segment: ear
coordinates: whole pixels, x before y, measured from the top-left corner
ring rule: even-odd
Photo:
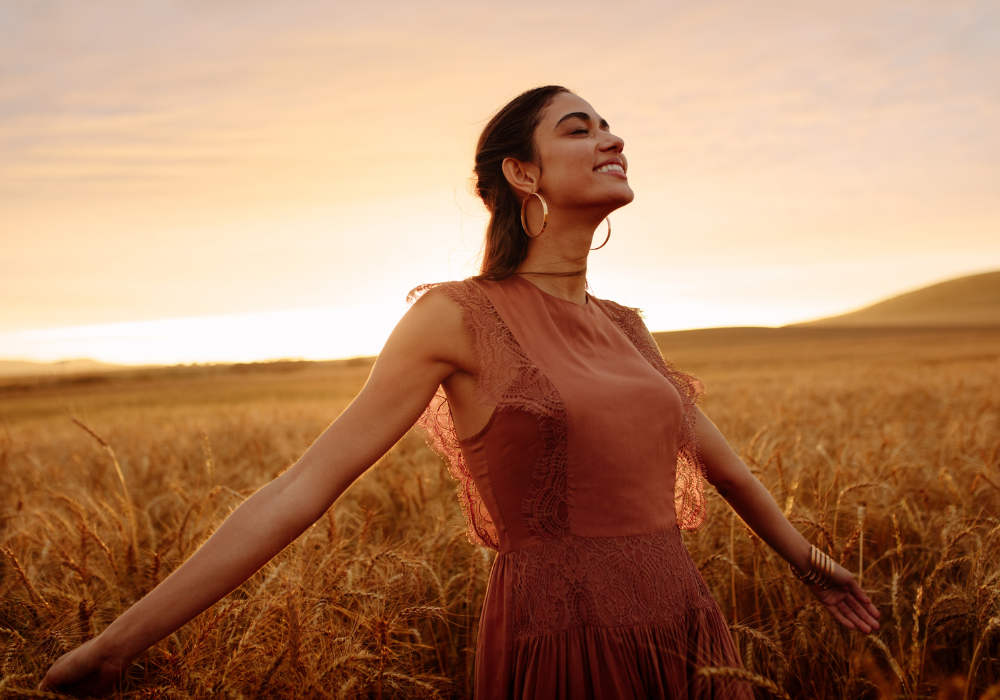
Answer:
[[[533,163],[521,161],[509,156],[502,161],[502,171],[506,180],[514,190],[526,196],[536,191],[540,180],[540,168]]]

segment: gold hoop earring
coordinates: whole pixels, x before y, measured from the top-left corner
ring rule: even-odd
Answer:
[[[607,235],[603,243],[595,248],[591,248],[591,250],[597,250],[605,246],[610,238],[611,233],[611,229],[610,218],[606,217],[607,222],[608,224],[608,228]]]
[[[542,196],[536,192],[531,192],[522,202],[520,216],[522,227],[526,235],[530,238],[537,238],[543,233],[547,226],[547,218],[548,214],[546,202]],[[526,207],[528,202],[532,196],[538,197],[543,209],[543,220],[541,228],[538,234],[534,235],[530,234],[526,221]]]

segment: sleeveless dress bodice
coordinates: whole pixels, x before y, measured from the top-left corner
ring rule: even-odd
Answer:
[[[742,682],[697,676],[698,665],[742,666],[718,607],[680,539],[680,528],[696,528],[705,516],[702,474],[694,431],[695,405],[702,384],[664,362],[636,310],[588,295],[584,305],[557,298],[517,275],[501,281],[467,280],[417,288],[411,298],[434,287],[461,305],[479,367],[475,399],[493,412],[477,434],[458,438],[444,391],[440,389],[419,421],[456,478],[472,541],[497,550],[480,621],[476,657],[476,698],[624,698],[753,697]]]

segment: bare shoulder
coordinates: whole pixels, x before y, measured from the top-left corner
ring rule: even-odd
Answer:
[[[422,291],[413,303],[404,318],[417,325],[427,333],[456,340],[455,336],[467,335],[464,320],[464,311],[461,305],[450,291],[448,286],[455,283],[443,283]]]
[[[364,421],[383,421],[398,418],[398,427],[402,430],[409,428],[428,404],[440,384],[465,372],[471,357],[471,344],[468,340],[460,305],[443,294],[431,291],[420,297],[398,321],[377,358],[367,382],[352,406],[354,414],[364,416]]]
[[[383,352],[406,353],[415,360],[435,363],[444,362],[454,365],[456,369],[468,371],[472,358],[472,345],[471,334],[465,323],[463,308],[448,287],[459,283],[444,283],[424,289],[418,288],[419,294],[410,293],[417,298],[395,327]]]

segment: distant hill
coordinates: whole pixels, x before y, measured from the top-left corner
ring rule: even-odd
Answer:
[[[793,325],[798,326],[851,327],[1000,326],[1000,271],[958,278],[897,296],[850,313]]]
[[[77,359],[51,363],[24,361],[18,361],[0,360],[0,377],[25,376],[47,376],[103,372],[132,369],[132,367],[105,363],[87,359]]]

